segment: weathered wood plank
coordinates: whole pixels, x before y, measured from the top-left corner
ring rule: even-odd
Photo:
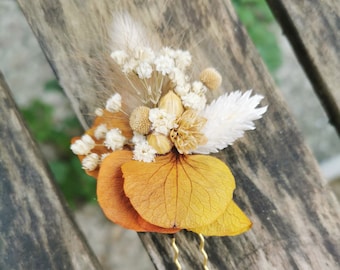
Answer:
[[[1,72],[0,73],[0,193],[0,269],[80,269],[100,269],[99,263],[88,247],[78,230],[64,205],[64,201],[59,195],[42,159],[38,149],[24,125],[10,94]]]
[[[235,14],[229,1],[146,1],[100,1],[58,0],[52,1],[34,0],[17,0],[65,90],[73,102],[78,112],[93,112],[94,105],[86,92],[90,92],[92,100],[101,92],[97,90],[107,87],[104,80],[89,68],[91,57],[106,62],[101,54],[109,54],[105,49],[105,32],[102,27],[109,21],[113,10],[127,10],[138,20],[154,31],[167,45],[178,44],[192,52],[196,63],[200,62],[202,66],[213,65],[222,73],[224,79],[223,86],[226,90],[244,89],[252,88],[266,96],[265,103],[269,105],[269,110],[263,120],[257,122],[257,130],[250,133],[218,157],[229,163],[237,182],[236,200],[255,223],[251,231],[241,236],[220,238],[212,237],[207,240],[207,251],[210,257],[210,269],[338,269],[340,261],[340,207],[333,194],[326,189],[314,159],[304,143],[278,91]],[[174,269],[169,236],[146,233],[140,236],[157,269]],[[201,269],[197,236],[187,232],[180,232],[177,237],[181,253],[180,259],[184,269]],[[79,114],[83,122],[92,120]],[[74,55],[87,55],[87,57],[74,57]]]
[[[322,1],[314,0],[305,1],[283,0],[267,0],[268,3],[279,22],[285,34],[290,41],[292,45],[296,55],[313,85],[316,93],[321,101],[330,121],[334,126],[340,136],[340,92],[339,88],[340,82],[340,22],[340,6],[338,1],[334,0],[326,0]]]

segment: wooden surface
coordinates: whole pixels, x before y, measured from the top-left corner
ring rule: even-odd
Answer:
[[[109,53],[105,49],[106,37],[103,26],[110,21],[111,12],[115,10],[126,10],[160,37],[165,45],[179,45],[184,49],[189,49],[194,56],[193,63],[201,63],[200,67],[211,65],[217,68],[223,76],[223,88],[228,91],[239,89],[245,90],[251,88],[266,97],[263,104],[269,104],[269,109],[264,118],[256,123],[257,128],[218,156],[230,166],[235,176],[237,184],[235,199],[241,207],[251,218],[254,224],[252,229],[244,235],[233,237],[212,237],[207,239],[206,247],[210,260],[209,265],[210,269],[338,269],[340,262],[340,207],[334,196],[326,187],[311,153],[304,143],[278,91],[235,14],[229,1],[225,0],[207,1],[165,1],[147,0],[133,1],[57,0],[53,1],[35,0],[18,0],[21,7],[39,42],[84,125],[92,120],[89,114],[93,112],[96,95],[101,95],[100,91],[108,86],[101,76],[91,68],[92,60],[102,61],[105,69],[105,57],[101,56]],[[172,252],[169,235],[144,233],[140,236],[157,269],[175,269],[172,259]],[[202,269],[197,236],[184,231],[176,235],[180,251],[180,260],[184,269]]]
[[[321,1],[317,0],[300,1],[290,0],[267,0],[268,3],[281,26],[284,33],[290,41],[301,64],[313,85],[316,93],[322,103],[331,123],[340,135],[340,50],[340,8],[339,1],[335,0],[325,0]]]
[[[10,95],[9,90],[0,71],[0,185],[0,269],[13,269],[17,270],[38,269],[100,269],[100,265],[85,243],[64,205],[64,200],[59,196],[38,150],[25,127]]]

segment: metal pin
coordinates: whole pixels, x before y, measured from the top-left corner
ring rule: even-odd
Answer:
[[[205,240],[203,235],[201,234],[199,234],[200,242],[200,247],[199,247],[201,254],[202,252],[203,258],[203,262],[204,270],[209,270],[208,265],[207,267],[208,261],[208,256],[204,248]]]
[[[175,264],[176,264],[178,270],[181,270],[182,268],[178,260],[179,254],[179,250],[176,244],[176,240],[174,236],[172,239],[172,247],[174,251],[174,255],[173,259]]]

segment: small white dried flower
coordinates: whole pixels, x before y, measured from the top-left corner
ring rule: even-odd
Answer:
[[[82,136],[81,139],[76,140],[73,144],[71,144],[70,148],[74,154],[79,155],[85,155],[89,154],[91,150],[95,147],[95,143],[91,136],[87,134],[86,134]]]
[[[192,86],[191,91],[196,94],[199,95],[203,95],[207,92],[207,88],[206,87],[202,82],[198,81],[194,81],[192,84]]]
[[[202,111],[200,115],[207,119],[207,122],[201,131],[208,139],[207,143],[198,147],[194,152],[204,154],[215,153],[225,148],[243,135],[246,130],[251,130],[255,129],[254,120],[260,119],[267,109],[268,106],[256,108],[264,97],[260,95],[251,96],[252,91],[250,90],[242,94],[239,90],[234,92],[224,94],[215,100]]]
[[[141,161],[149,163],[154,161],[156,153],[156,150],[152,147],[149,145],[147,141],[145,141],[143,142],[135,145],[135,147],[133,153],[133,159],[139,161]]]
[[[175,92],[180,96],[183,96],[189,93],[191,86],[189,82],[188,84],[188,79],[184,72],[178,68],[174,68],[170,74],[169,73],[169,77],[172,82],[175,86],[174,87]]]
[[[175,58],[176,54],[176,51],[173,49],[169,47],[162,47],[162,49],[160,51],[161,55],[167,56],[171,58]]]
[[[102,116],[103,114],[104,113],[102,108],[96,108],[95,111],[96,116]]]
[[[175,89],[174,89],[177,94],[182,97],[183,96],[187,95],[189,93],[190,89],[190,85],[189,83],[185,83],[187,84],[179,85],[175,86]]]
[[[175,64],[173,59],[166,55],[161,55],[157,57],[156,58],[154,61],[155,66],[157,71],[161,73],[164,76],[171,73],[173,69]]]
[[[151,78],[152,72],[153,71],[152,67],[149,63],[145,62],[141,62],[136,68],[136,72],[137,72],[139,78],[142,79],[147,79]]]
[[[116,93],[113,95],[107,100],[106,105],[106,110],[112,112],[118,112],[121,108],[121,104],[122,98],[120,94]]]
[[[116,128],[109,130],[106,134],[104,145],[109,149],[113,150],[113,151],[122,149],[126,140],[126,139],[122,134],[120,129]]]
[[[122,72],[127,74],[128,73],[129,73],[136,69],[136,68],[139,63],[140,62],[134,59],[135,58],[130,58],[122,67]]]
[[[150,109],[149,116],[149,120],[150,120],[152,124],[151,128],[155,131],[162,134],[167,135],[169,134],[170,129],[174,128],[176,126],[175,119],[176,121],[176,116],[168,113],[167,112],[163,110],[158,108],[153,108],[155,109]]]
[[[154,60],[155,56],[155,55],[152,49],[148,47],[139,47],[134,50],[134,55],[135,59],[140,61],[143,62],[151,63]]]
[[[92,171],[96,169],[99,163],[100,159],[99,160],[99,155],[95,153],[91,153],[84,158],[81,163],[82,163],[82,169],[90,171]]]
[[[119,66],[121,66],[125,64],[128,58],[128,54],[125,51],[121,50],[117,50],[113,52],[112,52],[110,56]]]
[[[134,135],[131,140],[132,143],[136,145],[137,144],[139,144],[146,141],[146,136],[143,135],[139,133],[134,131],[133,133]]]
[[[105,138],[106,134],[108,130],[106,124],[101,124],[95,129],[94,134],[95,138],[98,140]]]
[[[85,144],[87,144],[90,149],[93,149],[95,146],[95,142],[91,136],[87,134],[86,134],[82,136],[81,139]]]
[[[191,55],[189,51],[177,50],[175,54],[175,61],[176,67],[184,71],[188,66],[190,66],[192,59]]]
[[[191,92],[188,93],[188,94],[181,97],[184,107],[189,109],[193,109],[197,111],[199,111],[203,110],[206,104],[206,99],[205,95],[199,95],[195,93]]]
[[[71,144],[70,148],[73,153],[77,155],[84,155],[88,154],[91,150],[91,148],[81,140],[77,140],[72,144]]]
[[[169,77],[174,84],[177,85],[183,85],[187,83],[186,79],[185,74],[183,71],[178,68],[175,67],[169,75]]]

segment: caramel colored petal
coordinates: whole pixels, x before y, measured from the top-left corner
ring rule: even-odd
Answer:
[[[177,230],[163,228],[153,225],[143,220],[135,210],[126,196],[123,190],[123,179],[121,169],[122,164],[132,159],[132,152],[123,150],[114,152],[104,159],[99,172],[97,183],[97,193],[98,201],[106,217],[115,223],[132,230],[143,232],[149,232],[172,233],[179,231]]]
[[[234,178],[229,169],[224,163],[216,158],[210,156],[196,155],[180,155],[173,153],[169,153],[168,155],[156,157],[155,162],[147,163],[136,161],[129,161],[122,166],[124,178],[124,188],[125,192],[133,206],[144,219],[153,224],[166,228],[192,228],[201,227],[211,223],[219,217],[225,210],[227,206],[232,199],[232,194],[235,187],[235,183]]]
[[[124,163],[132,159],[132,153],[128,151],[117,151],[114,152],[104,159],[99,174],[97,181],[97,195],[99,204],[107,218],[116,223],[126,228],[136,230],[141,229],[137,222],[138,216],[137,212],[133,208],[128,199],[125,195],[123,189],[123,180],[120,167]]]
[[[249,219],[233,200],[232,200],[227,207],[224,213],[219,217],[212,223],[205,226],[192,229],[187,229],[199,234],[202,234],[206,236],[234,236],[243,233],[247,231],[252,227],[252,223]]]
[[[94,131],[98,126],[105,123],[108,129],[119,128],[122,132],[122,133],[127,139],[131,139],[133,135],[132,129],[131,128],[129,124],[129,117],[123,113],[119,112],[113,113],[106,110],[104,110],[102,116],[98,116],[95,120],[93,125],[92,126],[86,133],[94,137]]]

